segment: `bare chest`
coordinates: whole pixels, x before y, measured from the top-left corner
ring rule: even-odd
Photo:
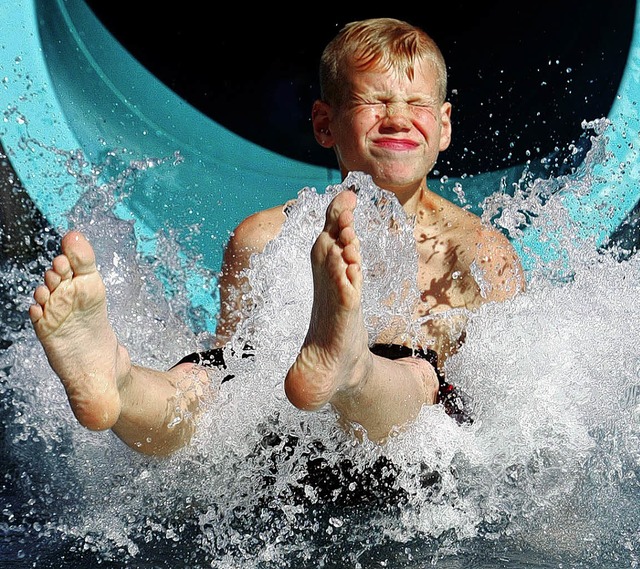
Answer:
[[[474,251],[472,245],[463,243],[445,235],[429,239],[425,238],[417,241],[418,259],[418,288],[420,292],[420,311],[425,314],[442,312],[454,308],[473,308],[477,306],[480,295],[480,288],[473,274]]]

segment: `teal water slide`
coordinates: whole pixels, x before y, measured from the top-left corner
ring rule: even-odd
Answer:
[[[0,48],[0,76],[5,77],[0,93],[5,118],[0,128],[0,138],[13,167],[33,201],[54,227],[66,227],[65,214],[84,190],[66,168],[73,169],[59,153],[34,146],[32,140],[49,149],[81,150],[86,160],[102,164],[108,151],[120,150],[122,159],[141,160],[148,158],[172,160],[178,151],[180,167],[161,167],[139,179],[123,207],[151,232],[163,227],[185,228],[201,225],[199,236],[192,237],[192,246],[203,255],[206,266],[218,268],[223,243],[230,230],[243,218],[260,208],[275,205],[296,195],[297,191],[308,184],[322,188],[339,180],[337,172],[290,160],[240,138],[197,111],[148,72],[108,32],[82,0],[21,0],[0,3],[3,39]]]
[[[137,231],[152,235],[162,227],[189,234],[189,246],[207,268],[218,270],[225,239],[238,222],[254,211],[284,202],[308,185],[320,189],[340,181],[339,171],[296,161],[260,147],[227,130],[184,101],[137,62],[103,26],[83,0],[15,0],[0,3],[2,30],[0,46],[0,100],[4,118],[0,126],[0,140],[13,168],[36,207],[55,228],[64,229],[67,223],[65,215],[84,192],[78,173],[82,160],[103,165],[107,155],[116,148],[120,162],[146,169],[119,204],[118,215],[135,219]],[[609,118],[615,126],[607,149],[615,156],[604,165],[588,196],[566,198],[573,217],[602,244],[637,205],[640,174],[640,18],[637,11],[628,62]],[[465,181],[465,193],[486,194],[497,190],[502,172],[490,172]],[[527,233],[518,246],[528,251],[539,249],[535,232]],[[69,151],[77,157],[75,164],[69,162]],[[100,173],[108,177],[109,168]]]

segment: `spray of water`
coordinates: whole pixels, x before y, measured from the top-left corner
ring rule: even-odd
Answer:
[[[619,258],[571,236],[571,220],[562,207],[561,192],[588,191],[590,172],[599,158],[599,133],[581,169],[563,178],[527,180],[512,193],[497,193],[484,204],[485,218],[517,238],[525,222],[564,227],[562,264],[540,264],[530,275],[528,291],[502,305],[487,305],[469,316],[466,344],[446,365],[447,376],[473,398],[476,421],[460,427],[440,406],[424,408],[416,423],[382,447],[360,442],[338,428],[331,409],[309,414],[288,404],[281,385],[305,335],[313,297],[309,249],[323,225],[325,209],[333,195],[345,186],[357,189],[356,229],[361,237],[365,281],[364,314],[371,336],[391,324],[409,338],[416,259],[410,222],[393,196],[376,188],[368,177],[354,173],[343,184],[321,191],[302,189],[279,237],[251,261],[248,316],[226,351],[228,383],[212,371],[213,385],[192,444],[168,459],[147,458],[125,447],[112,433],[88,433],[74,421],[65,396],[29,326],[12,326],[7,349],[0,354],[0,383],[6,461],[2,530],[17,558],[36,548],[42,567],[63,557],[77,566],[111,565],[242,567],[422,567],[426,564],[461,568],[456,560],[503,559],[547,560],[601,566],[636,566],[640,535],[639,492],[640,358],[638,354],[640,274],[637,257]],[[114,198],[148,168],[177,166],[145,161],[104,183],[95,175],[77,176],[85,193],[68,220],[92,240],[108,292],[113,327],[137,363],[163,369],[171,366],[187,353],[206,348],[211,339],[208,331],[194,331],[189,295],[183,284],[185,270],[199,270],[196,262],[185,262],[171,234],[155,236],[153,254],[143,253],[132,223],[113,215]],[[46,257],[26,267],[8,267],[2,277],[16,283],[8,311],[25,314]]]

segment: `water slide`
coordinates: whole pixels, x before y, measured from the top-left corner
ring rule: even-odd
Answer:
[[[252,211],[284,202],[306,185],[321,189],[340,180],[338,171],[293,160],[247,141],[200,113],[153,76],[111,35],[82,0],[15,0],[1,4],[2,38],[0,46],[0,68],[3,120],[0,126],[0,140],[12,166],[31,200],[54,228],[65,228],[67,212],[84,192],[83,178],[91,173],[89,164],[101,164],[99,178],[107,182],[125,167],[143,172],[116,207],[119,216],[135,219],[137,231],[151,236],[162,227],[187,236],[191,251],[200,256],[204,266],[217,270],[223,244],[230,230]],[[609,117],[614,125],[608,146],[614,157],[601,167],[588,196],[568,196],[567,205],[586,233],[593,233],[599,243],[604,243],[637,206],[639,170],[640,18],[636,18],[628,63]],[[495,191],[504,172],[489,172],[464,183],[466,192],[482,196]],[[527,251],[540,250],[535,232],[529,232],[517,246]]]
[[[242,450],[264,442],[262,424],[281,433],[301,433],[309,449],[319,433],[335,453],[334,424],[319,414],[293,415],[276,403],[272,381],[261,374],[219,405],[223,428],[206,428],[185,461],[154,461],[113,443],[112,433],[89,433],[75,423],[66,399],[33,338],[7,346],[1,335],[9,320],[26,318],[11,296],[0,319],[0,375],[3,483],[3,525],[0,542],[0,565],[25,567],[224,566],[314,567],[335,559],[347,564],[414,567],[509,567],[577,566],[607,569],[638,565],[638,485],[637,262],[618,271],[597,267],[573,288],[538,289],[502,314],[485,314],[451,376],[473,388],[486,413],[471,431],[452,427],[435,413],[418,424],[414,435],[394,438],[401,473],[398,489],[410,491],[408,503],[400,509],[373,501],[342,509],[332,500],[297,514],[298,502],[281,499],[285,480],[302,472],[272,448],[246,456]],[[244,140],[198,112],[151,75],[116,42],[81,0],[4,0],[0,2],[0,142],[10,164],[0,156],[0,221],[13,222],[1,199],[6,195],[25,201],[55,229],[67,227],[67,213],[91,183],[104,183],[107,190],[120,188],[111,181],[125,170],[135,179],[116,209],[120,217],[134,219],[137,232],[151,236],[161,229],[180,230],[205,267],[217,269],[225,235],[247,214],[290,198],[306,185],[321,188],[340,180],[336,171],[296,162]],[[631,52],[610,117],[614,126],[607,146],[613,157],[594,172],[590,193],[565,199],[575,220],[601,243],[637,210],[640,161],[640,15],[637,10]],[[192,340],[173,333],[153,345],[144,341],[166,315],[151,304],[138,321],[115,295],[132,351],[150,357],[161,347]],[[504,171],[464,179],[465,193],[481,195],[498,187]],[[546,246],[535,231],[527,231],[517,247],[542,252]],[[441,468],[444,492],[430,485],[433,474],[423,468],[433,458]],[[22,194],[2,190],[15,171]],[[21,288],[3,271],[0,288]],[[410,481],[418,471],[428,485],[419,489]],[[253,518],[254,507],[266,515]],[[6,235],[0,223],[0,246]],[[240,560],[230,558],[238,547]]]

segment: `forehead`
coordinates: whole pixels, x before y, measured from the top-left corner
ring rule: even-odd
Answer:
[[[370,69],[362,69],[352,68],[348,82],[350,91],[357,94],[366,93],[372,94],[376,93],[389,95],[400,94],[422,95],[429,98],[437,98],[438,88],[438,75],[435,65],[427,60],[421,60],[415,65],[413,78],[409,78],[405,70],[393,68],[384,68],[380,66]]]

